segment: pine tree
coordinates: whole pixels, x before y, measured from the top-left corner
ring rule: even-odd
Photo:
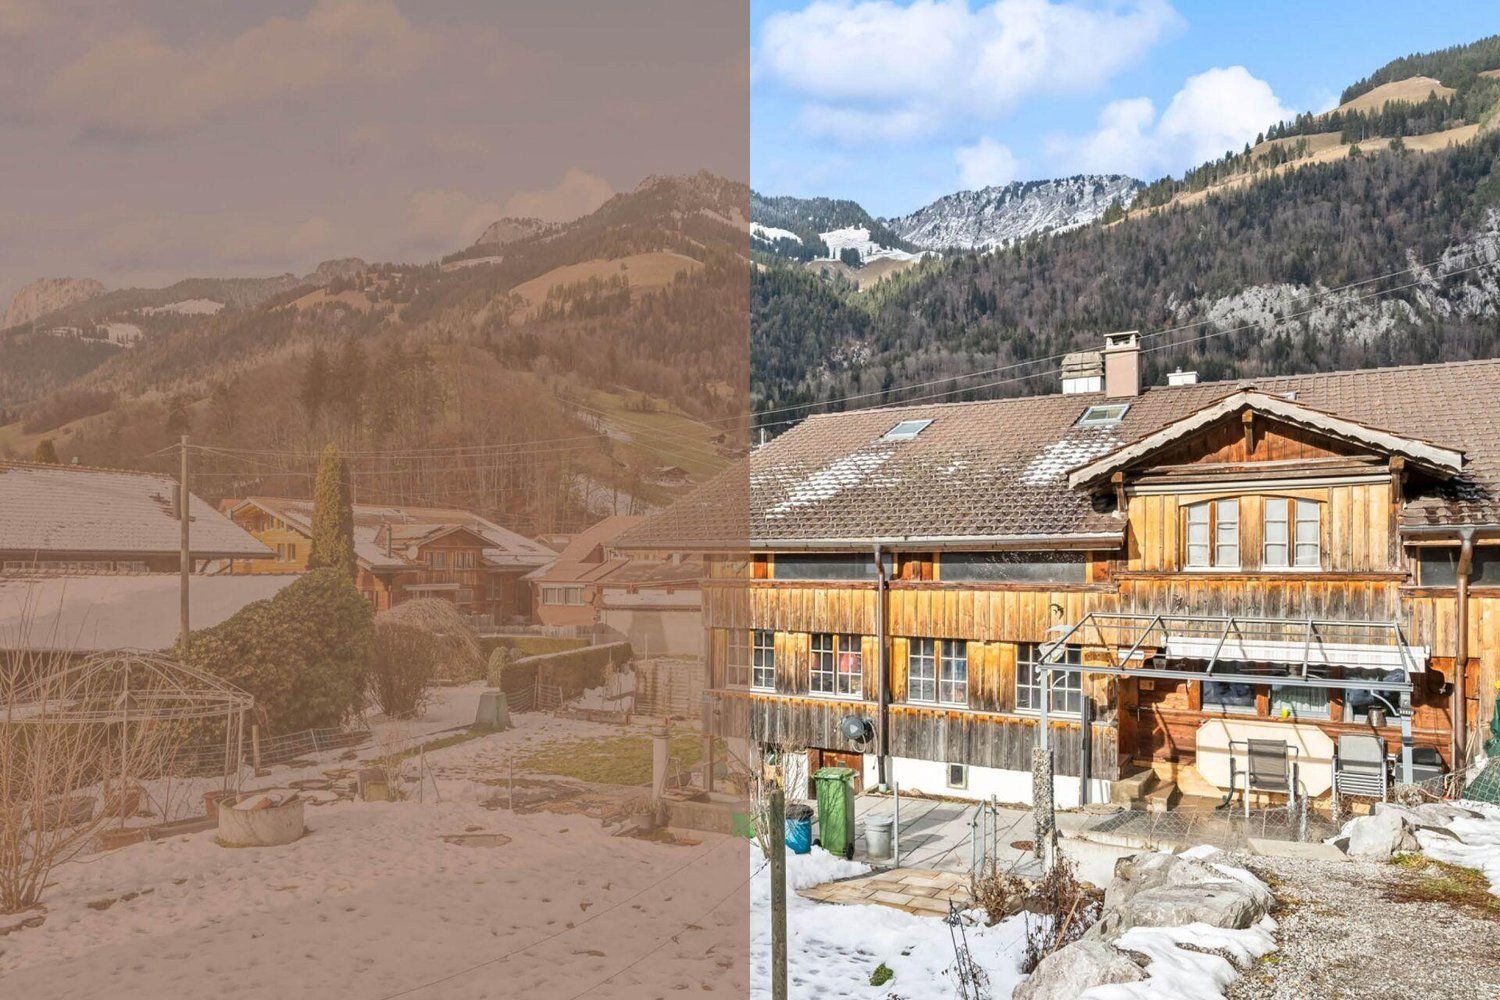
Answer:
[[[299,398],[310,422],[315,422],[328,398],[331,375],[327,356],[321,345],[315,345],[309,358],[303,377]]]
[[[60,464],[60,459],[56,450],[54,442],[51,438],[43,438],[37,443],[34,454],[34,461],[39,463],[52,464]]]
[[[320,460],[315,488],[311,546],[307,566],[309,570],[327,567],[338,568],[352,579],[358,575],[354,552],[352,503],[347,463],[337,446],[330,443],[325,448]]]

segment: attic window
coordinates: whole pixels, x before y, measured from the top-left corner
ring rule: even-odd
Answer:
[[[928,426],[932,423],[933,419],[911,419],[901,421],[883,436],[883,440],[890,441],[906,441],[914,439]]]
[[[1080,427],[1087,427],[1110,426],[1117,424],[1122,420],[1129,408],[1129,404],[1106,404],[1087,407],[1076,424]]]

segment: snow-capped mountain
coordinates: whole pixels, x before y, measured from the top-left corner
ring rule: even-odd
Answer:
[[[1125,208],[1144,184],[1136,179],[1121,175],[1079,175],[1065,178],[1019,182],[947,195],[908,215],[881,221],[893,232],[907,242],[922,249],[940,250],[949,248],[986,249],[1007,244],[1043,231],[1060,231],[1085,225],[1102,216],[1117,199]]]

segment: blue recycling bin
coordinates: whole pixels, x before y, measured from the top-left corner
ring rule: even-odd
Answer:
[[[812,823],[814,812],[810,806],[795,803],[788,805],[785,823],[785,843],[795,854],[804,855],[810,853],[812,842]]]

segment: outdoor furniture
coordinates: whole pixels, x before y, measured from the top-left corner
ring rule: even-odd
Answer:
[[[1337,748],[1332,764],[1333,777],[1332,786],[1334,817],[1341,815],[1340,799],[1343,794],[1375,798],[1383,801],[1387,798],[1389,787],[1386,744],[1381,738],[1373,735],[1344,733],[1338,737]]]
[[[1249,818],[1251,793],[1258,791],[1287,795],[1289,817],[1295,815],[1298,784],[1297,748],[1282,740],[1249,739],[1245,741],[1231,741],[1230,788],[1223,804],[1227,805],[1232,798],[1235,786],[1242,773],[1244,782],[1242,798],[1246,818]],[[1246,763],[1243,773],[1239,771],[1231,751],[1237,746],[1244,746]]]

